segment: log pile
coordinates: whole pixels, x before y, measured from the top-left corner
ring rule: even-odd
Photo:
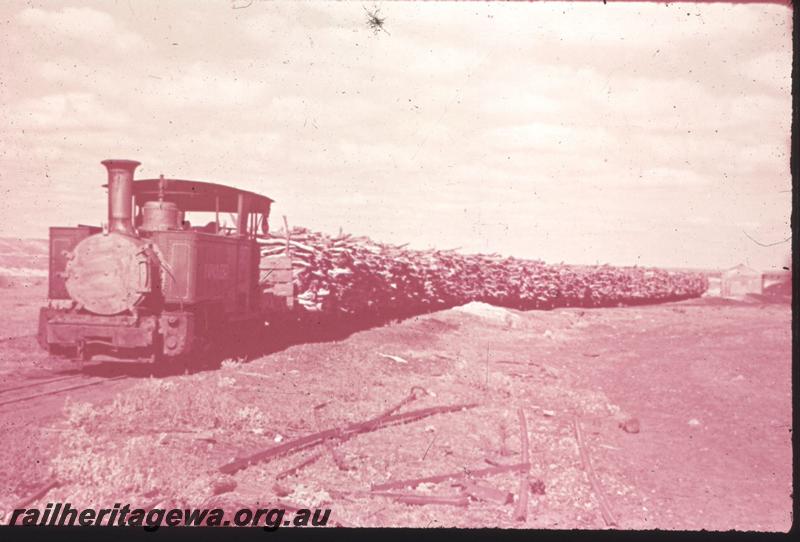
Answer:
[[[413,250],[400,246],[378,243],[368,238],[345,235],[331,236],[301,228],[292,228],[287,241],[285,233],[280,231],[260,238],[263,262],[290,253],[297,304],[302,312],[314,314],[317,319],[356,319],[360,321],[384,321],[451,307],[475,301],[522,310],[567,307],[599,307],[673,301],[699,296],[707,289],[707,278],[700,273],[670,272],[654,268],[599,266],[573,266],[495,255],[461,254],[451,250]]]

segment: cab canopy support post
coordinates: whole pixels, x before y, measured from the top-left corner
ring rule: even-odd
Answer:
[[[245,198],[245,195],[240,193],[237,197],[237,234],[243,236],[247,235],[247,221],[248,215],[247,202]]]

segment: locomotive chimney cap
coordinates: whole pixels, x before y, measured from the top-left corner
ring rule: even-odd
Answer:
[[[107,170],[115,169],[119,168],[124,169],[128,169],[132,171],[138,167],[142,163],[135,160],[125,159],[108,159],[101,161],[101,164],[106,167]],[[103,184],[102,187],[107,188],[109,184]]]
[[[101,164],[108,168],[116,167],[129,168],[133,168],[137,167],[142,164],[138,161],[126,159],[107,159],[102,161],[101,160]]]

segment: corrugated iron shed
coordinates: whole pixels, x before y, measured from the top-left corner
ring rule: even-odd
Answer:
[[[761,272],[748,267],[743,264],[739,264],[723,273],[721,279],[721,296],[726,297],[740,297],[749,294],[762,294],[762,274]]]

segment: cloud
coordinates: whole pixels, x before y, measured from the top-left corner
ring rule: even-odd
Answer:
[[[287,2],[283,3],[261,2],[253,6],[255,9],[235,13],[236,19],[242,22],[244,33],[250,38],[256,41],[271,39],[270,35],[290,27],[301,27],[308,32],[301,33],[304,39],[310,33],[316,35],[319,31],[353,24],[355,9],[332,9],[316,2]]]
[[[760,83],[773,92],[780,96],[785,96],[791,87],[791,70],[792,54],[791,49],[787,48],[780,51],[770,51],[748,60],[742,63],[740,67],[742,72],[753,80]]]
[[[485,136],[486,143],[498,149],[520,149],[532,151],[585,152],[591,150],[600,150],[609,146],[610,134],[605,128],[581,125],[561,124],[553,124],[537,122],[502,127],[489,130]]]
[[[479,106],[480,112],[502,122],[546,114],[556,114],[563,109],[560,102],[556,98],[539,93],[508,89],[494,87],[494,89],[487,88],[486,97]]]
[[[11,108],[11,123],[21,129],[43,130],[51,132],[61,130],[124,130],[131,120],[129,116],[123,111],[109,108],[99,101],[96,95],[88,92],[74,92],[70,93],[50,94],[42,97],[23,100]]]
[[[20,23],[33,29],[38,36],[48,35],[77,40],[90,44],[105,47],[109,47],[121,52],[130,52],[143,46],[145,42],[140,35],[117,24],[113,17],[105,12],[86,7],[76,8],[68,7],[58,11],[50,11],[37,8],[26,8],[18,14],[17,19]]]
[[[259,80],[237,73],[235,67],[199,62],[186,65],[178,72],[152,70],[158,74],[151,77],[141,78],[132,86],[132,90],[140,94],[144,102],[159,107],[209,107],[217,109],[232,108],[256,104],[267,85],[265,80]]]
[[[765,225],[757,234],[771,240],[773,224],[788,220],[788,145],[791,99],[789,88],[791,10],[779,6],[529,3],[382,3],[388,33],[372,34],[362,4],[255,2],[248,9],[232,10],[226,1],[185,5],[177,0],[150,4],[105,3],[101,9],[71,8],[5,9],[0,47],[11,52],[1,58],[2,184],[13,178],[26,186],[10,192],[4,207],[13,209],[43,193],[42,208],[56,223],[76,223],[90,210],[102,220],[103,157],[122,156],[142,160],[141,176],[171,175],[223,182],[260,191],[278,199],[278,214],[287,213],[293,223],[333,231],[340,225],[382,239],[448,246],[466,245],[560,259],[628,257],[655,239],[649,258],[660,256],[659,236],[674,238],[675,255],[690,241],[699,247],[693,254],[722,261],[727,253],[713,238],[725,235],[732,220],[756,220]],[[37,235],[46,235],[46,224],[23,213],[14,215]],[[672,232],[683,221],[705,235],[701,241]],[[83,206],[74,203],[92,189],[94,197]],[[524,240],[537,227],[535,243]],[[711,222],[691,222],[698,214]]]
[[[646,169],[642,171],[638,184],[643,185],[652,185],[676,187],[687,186],[691,186],[695,187],[710,184],[712,180],[708,177],[691,170],[686,169],[661,167]]]

